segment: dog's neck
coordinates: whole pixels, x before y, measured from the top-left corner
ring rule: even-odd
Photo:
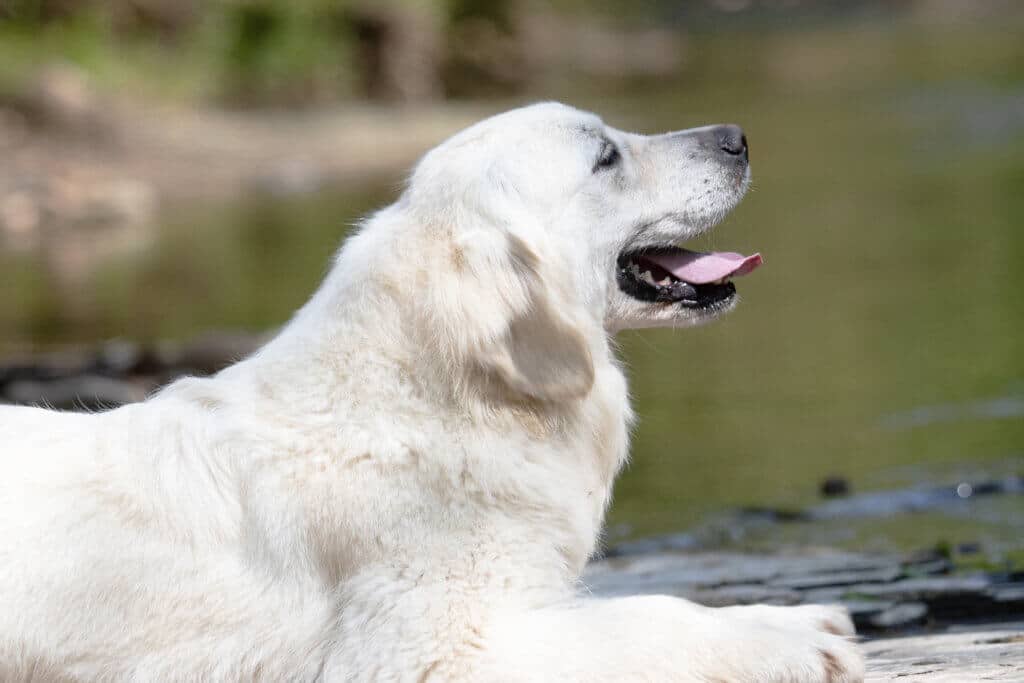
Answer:
[[[351,446],[343,441],[358,432],[357,442],[389,440],[421,444],[433,457],[453,459],[458,452],[483,450],[479,444],[467,445],[453,442],[452,434],[467,433],[459,426],[468,422],[475,425],[472,433],[506,446],[514,438],[518,452],[501,456],[550,461],[554,477],[579,491],[562,491],[557,497],[585,499],[585,503],[565,507],[567,511],[589,510],[585,516],[571,522],[571,539],[561,539],[566,565],[578,570],[594,549],[615,477],[626,458],[629,426],[632,419],[624,377],[605,334],[591,335],[595,380],[588,395],[556,405],[493,401],[472,393],[460,392],[429,341],[409,339],[408,294],[375,268],[358,235],[347,243],[322,286],[277,336],[252,357],[223,371],[216,380],[235,383],[253,403],[263,404],[263,412],[282,416],[305,431],[332,435],[341,450]],[[388,405],[389,422],[386,436],[373,432],[382,424],[376,407]],[[531,492],[529,485],[523,495],[548,495],[542,491]],[[434,423],[425,428],[424,416]]]

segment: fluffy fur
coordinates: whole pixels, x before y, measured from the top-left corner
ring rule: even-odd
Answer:
[[[579,595],[578,578],[597,541],[614,477],[626,459],[631,415],[624,375],[612,352],[611,335],[623,327],[695,324],[721,314],[732,302],[701,310],[628,298],[615,284],[616,257],[624,249],[678,242],[710,227],[740,201],[750,170],[721,160],[696,130],[649,138],[614,130],[592,115],[557,104],[541,104],[498,115],[455,136],[424,156],[399,201],[371,217],[344,246],[322,287],[275,339],[258,353],[208,379],[180,379],[147,401],[94,415],[65,414],[27,407],[0,407],[0,680],[524,681],[854,681],[863,677],[849,619],[838,607],[710,609],[668,596],[594,600]],[[620,155],[606,168],[596,162],[611,143]]]

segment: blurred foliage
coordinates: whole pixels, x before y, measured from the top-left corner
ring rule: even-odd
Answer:
[[[224,41],[225,88],[229,97],[244,102],[268,98],[279,102],[298,102],[322,99],[336,92],[346,90],[346,75],[349,71],[351,35],[341,3],[317,0],[283,3],[265,0],[260,2],[226,3],[219,5],[217,20],[224,25],[220,33]]]
[[[88,70],[102,87],[176,98],[205,98],[241,105],[299,105],[355,97],[401,100],[518,92],[534,78],[573,64],[537,64],[538,53],[581,54],[635,52],[638,47],[580,30],[580,26],[657,26],[672,31],[700,32],[708,28],[741,27],[753,22],[762,26],[857,13],[897,13],[912,3],[886,3],[879,0],[799,0],[782,3],[769,0],[702,0],[682,3],[665,0],[554,0],[207,0],[0,0],[0,94],[18,89],[42,61],[67,60]],[[555,48],[550,35],[529,35],[527,19],[554,23]]]
[[[106,86],[138,89],[147,94],[192,97],[210,97],[238,104],[303,104],[371,93],[373,86],[360,80],[359,74],[379,67],[375,49],[402,50],[402,42],[444,42],[444,31],[465,21],[486,21],[508,32],[512,18],[509,1],[477,2],[470,0],[393,0],[382,2],[367,0],[213,0],[207,3],[195,0],[0,0],[0,90],[18,89],[41,60],[66,60],[84,67]]]
[[[575,77],[588,68],[573,61],[583,55],[597,63],[628,59],[653,44],[643,38],[633,43],[617,40],[613,29],[656,26],[679,35],[811,26],[834,20],[872,21],[880,25],[901,14],[940,15],[960,21],[988,12],[1020,13],[1021,4],[1002,0],[917,0],[900,4],[878,0],[635,0],[553,0],[195,0],[0,0],[0,94],[18,90],[42,62],[64,60],[85,68],[102,87],[176,98],[204,98],[239,105],[303,105],[360,96],[393,101],[518,93],[555,74]],[[529,31],[539,23],[548,25],[548,32]]]
[[[325,0],[218,2],[143,0],[114,0],[106,2],[59,0],[9,0],[0,19],[0,87],[16,87],[21,79],[31,76],[32,68],[42,57],[72,61],[91,71],[101,83],[136,88],[152,94],[189,95],[211,95],[244,102],[281,102],[312,101],[321,96],[344,94],[349,84],[346,75],[351,70],[350,38],[343,19],[344,4]]]

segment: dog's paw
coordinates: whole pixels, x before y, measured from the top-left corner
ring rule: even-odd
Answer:
[[[760,654],[759,660],[742,680],[769,681],[776,683],[857,683],[864,680],[864,661],[857,645],[847,638],[824,632],[816,628],[788,628],[778,627],[768,640],[773,641]]]
[[[797,683],[855,683],[864,679],[864,663],[863,658],[853,638],[855,631],[852,621],[844,608],[830,605],[809,605],[790,607],[756,605],[752,606],[725,608],[721,610],[735,625],[746,633],[745,642],[749,644],[738,673],[745,680]]]
[[[852,637],[856,635],[855,627],[846,608],[840,605],[830,605],[808,604],[809,605],[789,606],[755,605],[721,608],[723,612],[727,612],[741,619],[758,622],[768,625],[783,625],[795,628],[809,628],[839,636]]]
[[[835,683],[858,683],[864,680],[865,670],[863,657],[856,644],[846,638],[829,635],[825,641],[815,644],[814,660],[810,670],[811,674],[806,680],[810,682]]]
[[[824,631],[839,636],[852,637],[856,635],[855,627],[847,609],[839,605],[802,605],[790,608],[797,615],[797,619],[806,621]]]

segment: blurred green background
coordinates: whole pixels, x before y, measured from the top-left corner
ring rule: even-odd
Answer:
[[[631,465],[618,484],[610,522],[610,538],[693,529],[737,506],[797,508],[816,503],[823,478],[842,477],[855,492],[994,480],[1024,471],[1024,7],[1021,3],[943,0],[895,2],[747,0],[615,2],[350,1],[2,0],[0,18],[0,359],[120,337],[139,340],[184,339],[211,328],[261,330],[279,325],[314,291],[347,227],[365,213],[394,199],[415,156],[477,117],[538,99],[556,99],[595,111],[616,127],[651,133],[717,122],[740,122],[750,141],[755,186],[740,208],[698,247],[763,253],[767,266],[739,284],[744,304],[726,320],[700,330],[631,332],[620,336],[640,418]],[[723,544],[820,543],[870,549],[979,545],[995,560],[1024,558],[1024,503],[1020,495],[958,501],[932,509],[755,529]]]

